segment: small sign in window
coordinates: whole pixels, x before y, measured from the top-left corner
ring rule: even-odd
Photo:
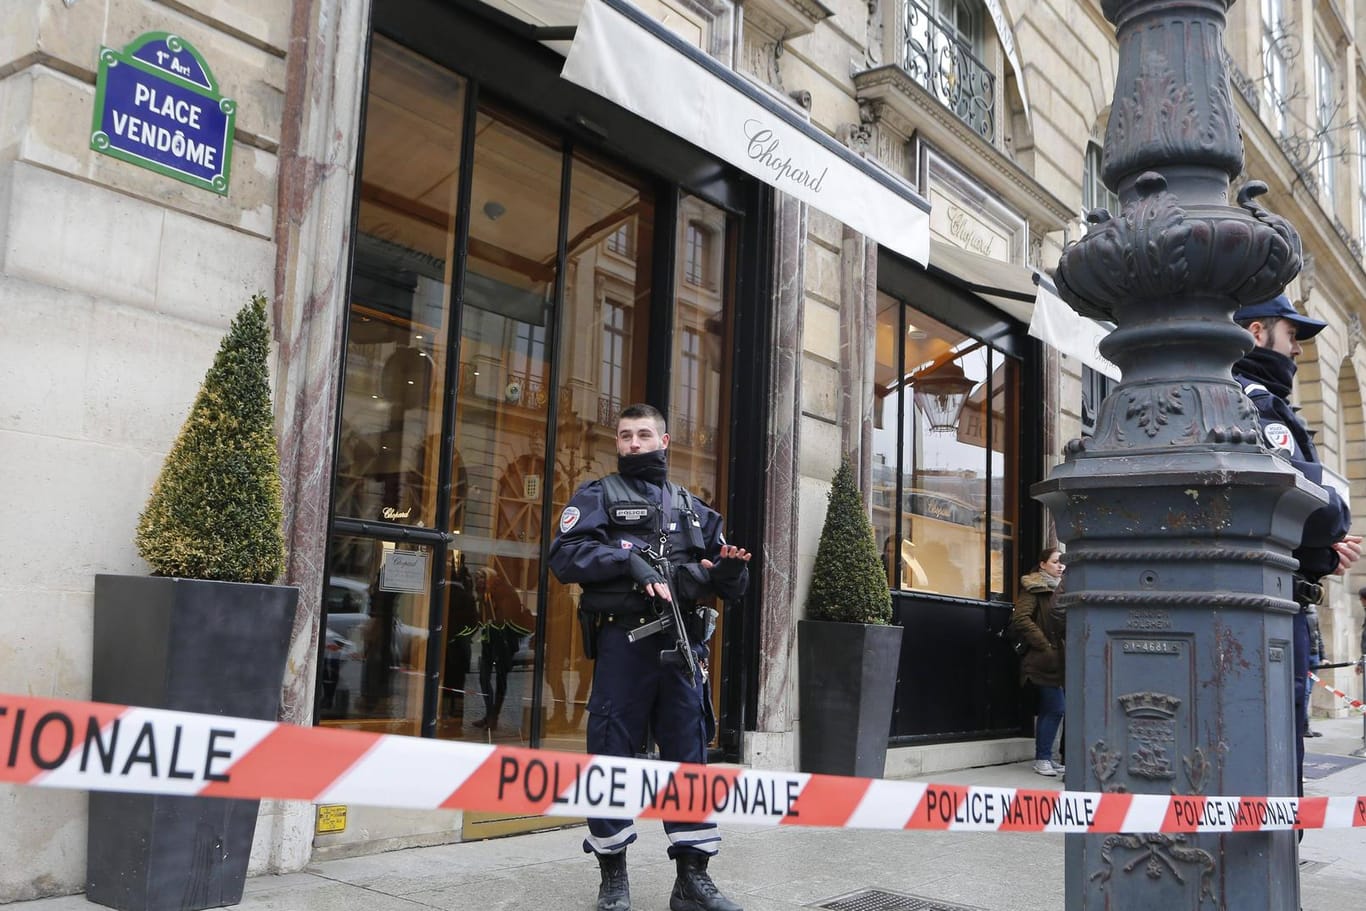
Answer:
[[[379,587],[380,591],[422,593],[426,591],[429,577],[428,570],[428,555],[424,552],[400,550],[391,550],[385,554],[381,570]]]

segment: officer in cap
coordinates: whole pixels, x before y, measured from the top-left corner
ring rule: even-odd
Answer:
[[[1310,653],[1309,607],[1322,599],[1321,579],[1330,574],[1344,574],[1361,555],[1363,538],[1349,534],[1351,515],[1346,501],[1323,480],[1323,471],[1309,429],[1288,401],[1297,367],[1295,359],[1302,353],[1301,345],[1321,332],[1328,324],[1299,314],[1284,293],[1270,300],[1245,307],[1233,314],[1234,321],[1251,334],[1255,346],[1233,366],[1233,375],[1257,409],[1263,441],[1275,454],[1287,460],[1310,481],[1325,488],[1329,502],[1312,513],[1307,521],[1299,547],[1292,551],[1300,566],[1294,577],[1294,599],[1301,607],[1293,622],[1295,721],[1299,794],[1303,794],[1304,734],[1308,726],[1308,680]]]
[[[698,600],[741,597],[747,588],[749,552],[724,541],[722,516],[667,480],[669,439],[663,415],[651,405],[637,404],[623,409],[617,423],[618,473],[582,485],[564,510],[549,555],[550,568],[561,582],[581,584],[580,613],[587,655],[596,659],[588,708],[587,749],[591,754],[631,756],[643,751],[648,734],[653,736],[663,760],[703,764],[714,728],[705,663],[715,612],[695,609]],[[671,911],[742,911],[719,891],[707,873],[708,860],[718,852],[720,836],[714,823],[664,821],[677,874],[670,900]],[[595,854],[602,872],[596,911],[629,911],[630,899],[624,852],[638,836],[631,821],[589,818],[584,850]],[[664,662],[661,655],[677,644],[674,631],[665,630],[631,641],[627,634],[658,617],[671,595],[663,576],[642,551],[662,552],[675,568],[675,590],[701,672],[695,676],[686,662]]]

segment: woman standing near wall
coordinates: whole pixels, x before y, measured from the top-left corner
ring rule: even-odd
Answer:
[[[1021,658],[1021,684],[1032,684],[1037,693],[1034,772],[1049,777],[1056,777],[1066,770],[1063,765],[1052,761],[1054,743],[1064,716],[1064,660],[1065,616],[1054,604],[1054,595],[1065,569],[1058,549],[1052,547],[1042,550],[1035,570],[1023,576],[1011,619],[1012,632],[1017,640],[1027,643],[1028,649]]]

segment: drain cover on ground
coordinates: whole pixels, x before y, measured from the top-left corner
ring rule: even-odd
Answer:
[[[1304,778],[1309,779],[1322,779],[1329,775],[1361,763],[1363,759],[1325,754],[1306,753],[1304,760]]]
[[[984,911],[980,908],[945,902],[940,900],[873,889],[866,889],[822,902],[817,906],[832,911]]]

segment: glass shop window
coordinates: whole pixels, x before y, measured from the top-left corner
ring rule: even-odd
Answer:
[[[1021,370],[1017,360],[879,292],[874,414],[873,521],[891,588],[980,600],[1010,593],[1018,521],[1019,429]]]

